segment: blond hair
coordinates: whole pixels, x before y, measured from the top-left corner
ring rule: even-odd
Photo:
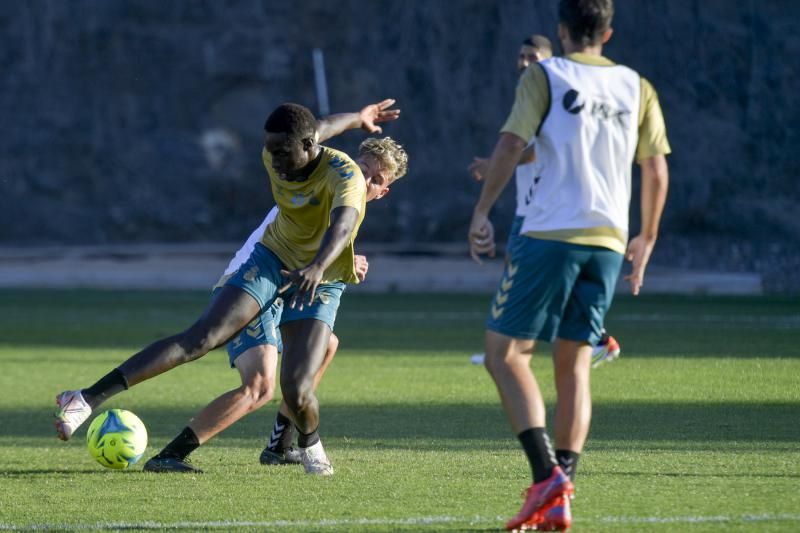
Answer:
[[[382,168],[392,173],[392,182],[404,176],[408,169],[408,155],[402,146],[394,140],[388,136],[383,138],[368,138],[363,141],[359,147],[359,156],[369,155],[375,158]]]

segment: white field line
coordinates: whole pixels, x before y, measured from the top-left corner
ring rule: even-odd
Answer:
[[[800,328],[800,315],[729,315],[719,314],[683,315],[651,313],[647,314],[616,314],[611,311],[610,317],[618,321],[652,323],[703,324],[726,325],[738,326],[743,325],[755,325],[767,327],[788,328]],[[388,321],[419,320],[423,321],[437,320],[446,321],[479,320],[485,319],[487,313],[480,311],[373,311],[369,312],[357,311],[350,312],[343,308],[342,315],[352,319],[363,320]]]
[[[400,519],[367,518],[355,519],[303,520],[245,521],[197,521],[163,522],[148,521],[138,522],[101,522],[90,524],[35,524],[27,526],[18,526],[0,523],[0,530],[15,531],[49,530],[142,529],[219,529],[242,528],[310,528],[367,526],[421,526],[443,524],[467,524],[472,525],[492,523],[504,524],[504,517],[479,517],[428,516]],[[578,517],[575,522],[583,524],[602,523],[625,524],[670,524],[790,522],[800,521],[800,514],[782,513],[778,514],[768,514],[728,516],[723,515],[711,516],[640,517],[634,516],[608,516],[582,519]]]

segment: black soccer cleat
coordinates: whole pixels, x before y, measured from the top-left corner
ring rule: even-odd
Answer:
[[[155,456],[146,462],[143,469],[146,472],[164,473],[168,472],[187,473],[203,473],[203,471],[191,465],[187,458],[182,460],[174,457],[163,457]]]
[[[275,465],[298,464],[302,464],[302,453],[297,449],[292,447],[280,452],[272,451],[267,447],[262,452],[259,459],[262,465]]]

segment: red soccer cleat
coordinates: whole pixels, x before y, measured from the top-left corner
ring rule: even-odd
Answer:
[[[530,527],[539,531],[565,531],[571,527],[572,518],[571,511],[571,500],[569,496],[565,494],[556,498],[548,508],[537,514],[534,518],[540,518],[537,522]],[[527,521],[523,527],[528,525]]]
[[[519,513],[506,523],[506,529],[510,531],[536,528],[539,523],[546,519],[546,514],[556,505],[556,499],[570,496],[574,492],[574,488],[569,478],[557,465],[553,470],[551,476],[542,482],[531,485],[527,490],[524,503]]]

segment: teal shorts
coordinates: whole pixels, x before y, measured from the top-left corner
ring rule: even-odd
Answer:
[[[601,337],[605,315],[610,307],[623,259],[622,254],[605,248],[536,239],[522,235],[514,245],[499,288],[492,302],[487,321],[487,329],[511,337],[521,339],[534,339],[551,342],[556,338],[586,342],[595,345]]]
[[[506,247],[506,254],[509,258],[515,245],[521,238],[520,233],[521,228],[524,221],[524,216],[515,216],[510,229]]]
[[[228,342],[227,350],[231,367],[235,367],[234,361],[243,353],[253,347],[265,345],[271,345],[276,347],[278,352],[282,352],[283,347],[279,327],[282,309],[281,300],[277,299],[270,307],[263,311],[254,319],[235,337]]]
[[[318,286],[312,305],[304,304],[302,311],[298,308],[292,309],[288,305],[297,288],[293,287],[278,295],[278,291],[285,282],[279,271],[286,268],[277,256],[260,243],[257,243],[250,257],[226,283],[239,288],[251,295],[259,304],[262,312],[239,334],[238,338],[246,334],[248,328],[253,327],[253,331],[265,333],[262,338],[256,335],[244,340],[251,344],[244,348],[245,342],[231,354],[230,342],[228,347],[231,363],[248,348],[261,344],[273,344],[282,350],[281,339],[276,325],[298,320],[309,319],[318,320],[325,323],[333,330],[341,296],[347,284],[340,281],[325,283]],[[280,307],[281,301],[285,302],[281,312]],[[275,331],[274,335],[269,335],[269,331]]]

